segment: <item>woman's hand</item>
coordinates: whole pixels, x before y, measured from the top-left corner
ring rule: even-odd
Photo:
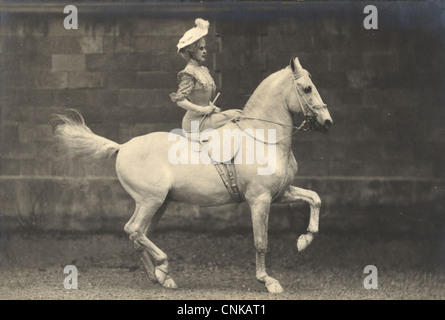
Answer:
[[[200,108],[202,113],[206,115],[208,115],[212,113],[217,113],[221,111],[219,107],[216,107],[211,101],[208,106],[202,107]]]
[[[213,104],[213,102],[209,102],[209,106],[213,107],[213,111],[211,112],[217,113],[221,112],[221,109]]]
[[[209,105],[210,106],[200,107],[199,110],[200,112],[205,115],[209,115],[214,112],[214,107]]]

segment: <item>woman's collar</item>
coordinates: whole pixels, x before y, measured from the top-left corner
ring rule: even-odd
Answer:
[[[189,59],[188,63],[195,66],[200,66],[200,63],[194,59],[192,58],[190,59]]]

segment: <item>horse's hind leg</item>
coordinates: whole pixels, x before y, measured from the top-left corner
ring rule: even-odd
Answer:
[[[152,225],[156,223],[165,211],[169,203],[164,203],[159,207],[159,202],[153,201],[153,204],[136,205],[136,209],[133,215],[123,229],[129,234],[130,238],[134,243],[135,248],[139,251],[143,265],[150,279],[154,282],[158,282],[165,287],[172,288],[177,288],[177,287],[174,281],[168,274],[168,264],[167,255],[146,237],[147,232]]]
[[[319,215],[321,204],[320,198],[317,193],[313,191],[300,188],[294,186],[290,186],[286,190],[284,194],[277,203],[292,203],[303,200],[309,203],[310,207],[310,216],[309,225],[307,229],[307,233],[301,235],[297,240],[297,248],[299,252],[300,252],[307,248],[319,230]]]

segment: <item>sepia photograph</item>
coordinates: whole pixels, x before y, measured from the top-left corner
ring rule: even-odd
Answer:
[[[0,300],[150,300],[175,302],[166,309],[168,317],[221,319],[230,316],[271,316],[270,301],[335,300],[445,300],[445,2],[437,1],[169,1],[120,0],[16,1],[0,1]]]

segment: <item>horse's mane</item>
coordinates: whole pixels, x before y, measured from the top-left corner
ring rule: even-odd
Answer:
[[[288,72],[292,70],[288,66],[284,68],[273,73],[269,75],[264,79],[263,79],[254,91],[249,97],[246,103],[243,108],[243,110],[249,109],[252,105],[252,107],[260,105],[264,102],[264,96],[269,90],[271,86],[275,83],[277,79],[281,79],[285,73],[289,73],[289,77],[292,74]]]

